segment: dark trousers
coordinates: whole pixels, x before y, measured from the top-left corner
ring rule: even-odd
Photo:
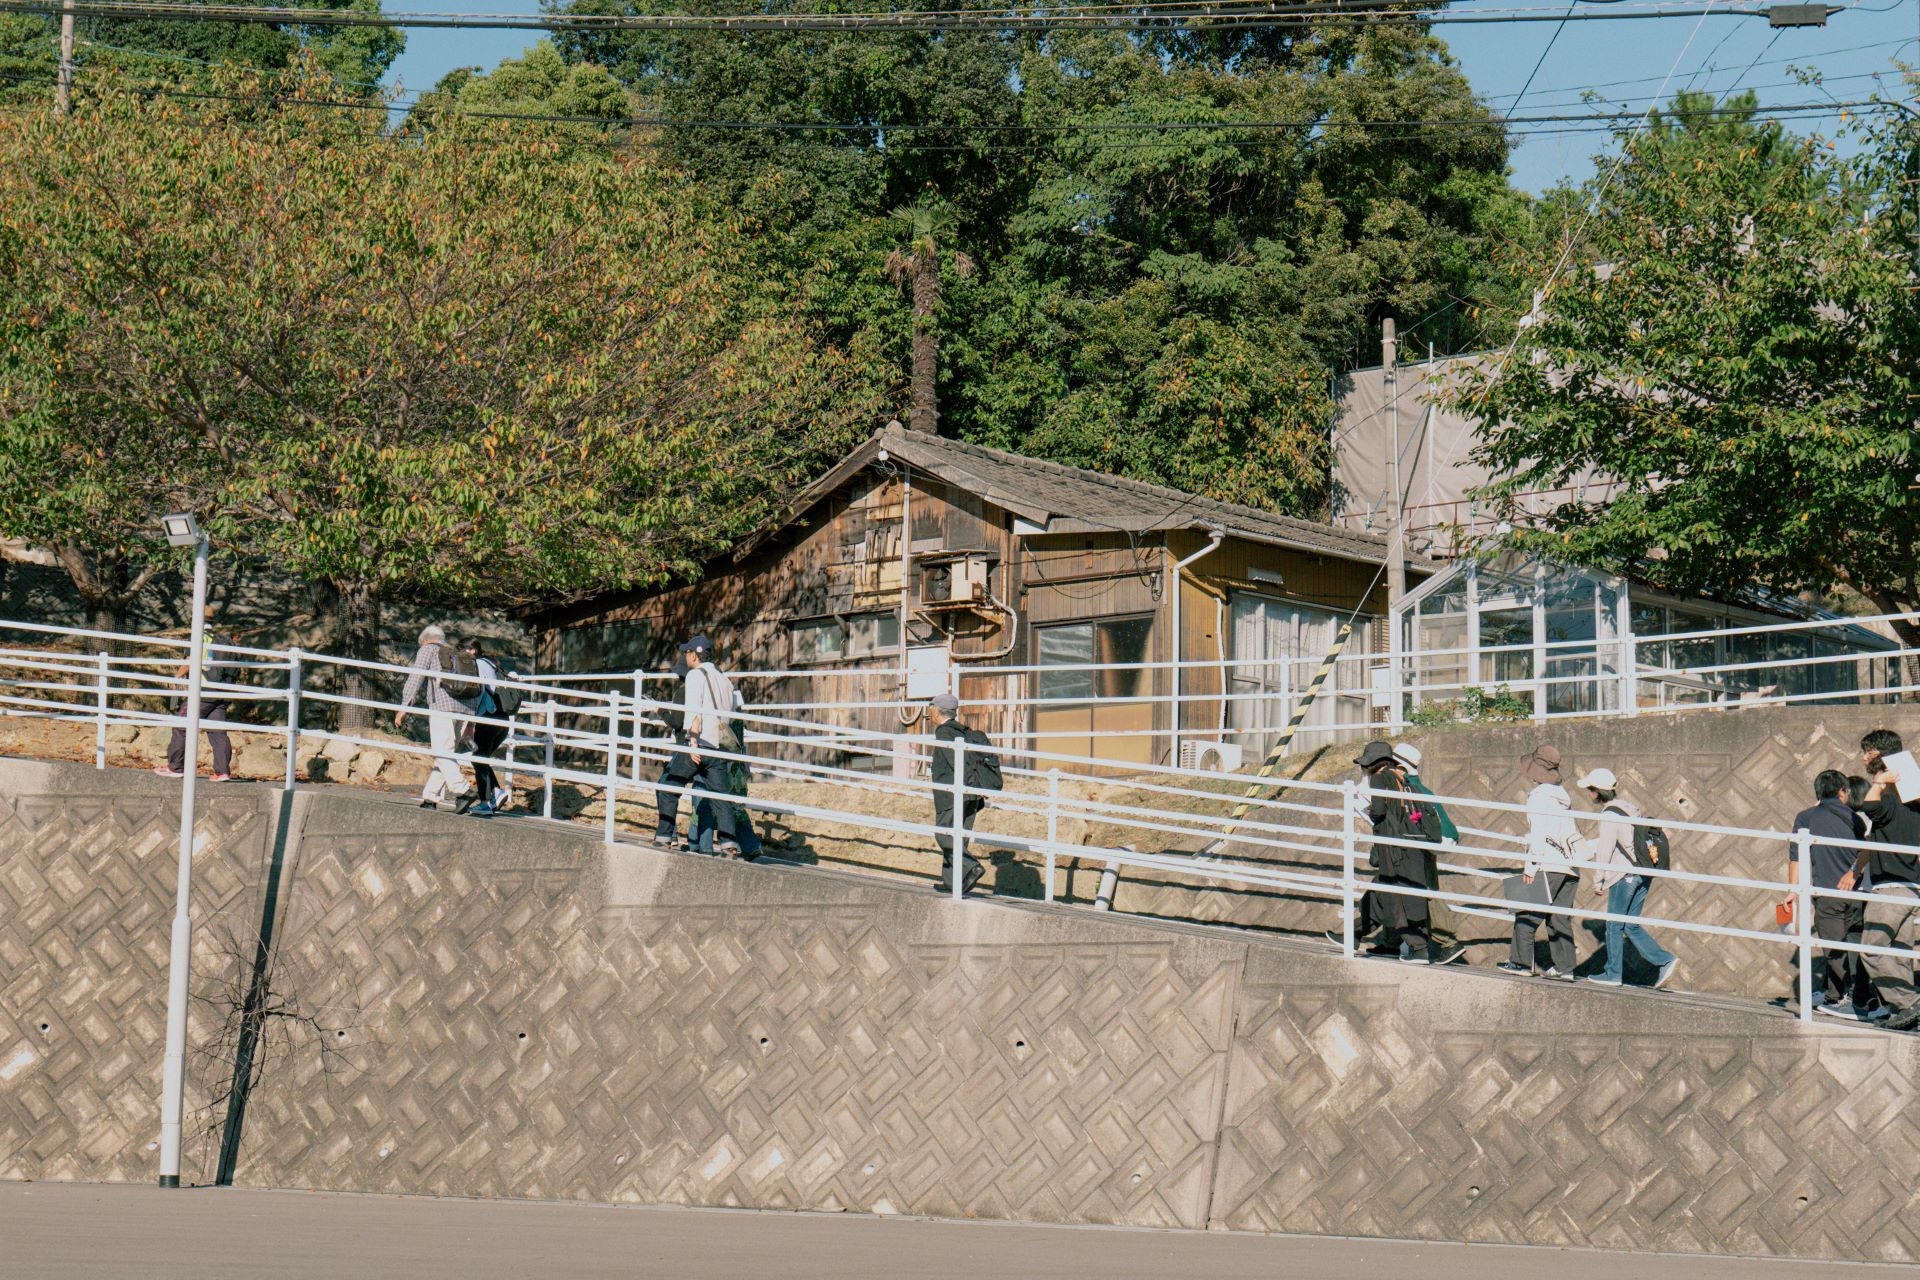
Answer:
[[[656,792],[658,819],[655,833],[658,838],[671,838],[676,832],[682,795],[677,791],[668,788],[684,788],[695,784],[694,780],[698,771],[691,758],[685,751],[675,751],[663,768],[658,780],[660,790]]]
[[[1833,1004],[1853,1000],[1863,1006],[1871,1003],[1871,985],[1858,961],[1858,953],[1839,951],[1819,952],[1819,965],[1816,969],[1816,981],[1827,1002]],[[1859,943],[1864,921],[1863,904],[1842,900],[1815,898],[1813,932],[1822,941]],[[1798,950],[1792,954],[1790,965],[1797,975]],[[1797,979],[1793,998],[1797,1000]]]
[[[510,732],[506,725],[477,723],[472,726],[474,759],[472,763],[475,783],[481,802],[491,805],[499,785],[494,768],[485,761],[484,757],[495,757]]]
[[[212,752],[213,772],[216,776],[230,774],[231,750],[229,734],[222,729],[208,728],[206,734]],[[168,767],[175,772],[184,772],[186,751],[186,731],[184,725],[173,728],[168,749]],[[201,721],[228,721],[229,704],[225,700],[204,703],[201,710]],[[176,714],[185,714],[185,704],[181,703]]]
[[[1516,914],[1510,956],[1511,963],[1532,968],[1534,963],[1536,932],[1544,924],[1549,932],[1549,954],[1552,968],[1570,976],[1578,963],[1571,918],[1564,915],[1544,916],[1528,912]],[[1568,909],[1573,906],[1579,881],[1577,877],[1548,873],[1552,904]]]
[[[950,883],[953,865],[953,796],[936,793],[934,797],[934,824],[937,829],[935,837],[942,856],[942,878]],[[984,807],[985,800],[968,797],[962,815],[963,830],[970,832],[979,811]],[[968,866],[979,865],[978,861],[963,847],[962,854]]]

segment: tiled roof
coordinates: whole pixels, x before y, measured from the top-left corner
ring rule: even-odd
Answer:
[[[784,516],[740,548],[740,555],[795,519],[877,459],[881,451],[1055,532],[1104,531],[1142,533],[1219,528],[1229,535],[1351,560],[1380,563],[1390,543],[1382,537],[1214,500],[1174,489],[891,426],[876,433],[800,496]]]

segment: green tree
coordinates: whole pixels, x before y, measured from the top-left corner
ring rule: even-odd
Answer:
[[[640,113],[637,97],[602,67],[592,64],[566,64],[550,41],[542,41],[528,49],[521,58],[504,60],[489,74],[476,67],[456,69],[448,74],[409,111],[408,126],[415,131],[467,111],[482,120],[510,116],[555,116],[573,119],[551,125],[549,132],[587,142],[615,142],[627,131],[580,121],[604,121],[624,125]]]
[[[1557,487],[1585,467],[1621,482],[1610,502],[1572,505],[1513,535],[1517,544],[1587,563],[1627,569],[1680,589],[1852,589],[1885,613],[1920,609],[1920,509],[1914,432],[1920,395],[1920,296],[1913,291],[1915,211],[1903,174],[1916,137],[1907,123],[1856,123],[1853,151],[1753,120],[1750,93],[1716,115],[1709,95],[1683,95],[1643,133],[1627,138],[1619,172],[1590,183],[1569,209],[1562,239],[1539,255],[1542,280],[1564,246],[1568,259],[1507,357],[1465,381],[1455,397],[1487,433],[1480,455],[1500,476],[1489,497]],[[1920,625],[1899,625],[1907,644],[1920,643]]]
[[[1334,371],[1372,360],[1382,316],[1447,353],[1505,338],[1523,250],[1535,234],[1529,201],[1508,186],[1506,132],[1428,31],[1406,27],[1256,33],[1190,21],[1147,32],[763,34],[569,33],[560,44],[569,59],[602,62],[676,122],[660,138],[692,170],[718,185],[757,228],[762,270],[789,280],[833,334],[868,333],[899,370],[914,368],[912,338],[925,331],[897,295],[869,287],[868,267],[897,250],[889,210],[930,199],[953,208],[957,234],[940,238],[979,265],[974,279],[945,278],[937,389],[944,429],[972,440],[1180,483],[1306,515],[1323,506],[1325,384]],[[630,12],[635,0],[571,0],[568,12]],[[820,125],[803,130],[719,129],[722,121]]]
[[[518,136],[435,131],[415,140],[387,139],[345,113],[252,103],[214,110],[130,95],[96,101],[67,120],[11,119],[0,134],[0,203],[11,244],[36,246],[7,278],[7,383],[0,391],[0,422],[40,424],[82,453],[130,453],[114,474],[155,467],[189,490],[219,543],[330,587],[339,600],[338,649],[371,657],[381,602],[401,597],[497,606],[656,582],[688,572],[766,517],[808,475],[863,434],[871,415],[858,367],[731,273],[734,242],[700,191],[653,161]],[[45,475],[61,458],[32,453],[0,466]],[[324,85],[294,86],[293,96],[324,96]],[[137,433],[115,443],[103,423]]]
[[[81,87],[101,71],[111,70],[146,83],[204,85],[224,69],[287,70],[305,52],[335,80],[334,91],[372,92],[405,46],[404,31],[386,27],[324,27],[81,15],[76,21],[77,61],[82,68]],[[53,43],[57,20],[39,15],[0,15],[0,70],[11,71],[22,62],[45,73],[15,84],[31,86],[31,96],[49,97],[58,47]],[[380,13],[380,0],[313,0],[313,7]]]

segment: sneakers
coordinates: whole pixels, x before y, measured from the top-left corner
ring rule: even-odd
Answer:
[[[1663,988],[1677,967],[1678,960],[1676,956],[1660,967],[1652,986],[1655,990]]]
[[[1437,966],[1449,965],[1464,960],[1466,956],[1466,949],[1464,945],[1455,944],[1430,959],[1430,963]]]
[[[1816,1003],[1813,1012],[1838,1019],[1861,1022],[1871,1021],[1869,1016],[1859,1010],[1849,1001]]]
[[[209,776],[209,781],[218,783],[231,782],[232,778],[231,774],[225,773],[216,773]]]
[[[455,814],[465,814],[479,801],[479,794],[477,790],[468,790],[458,797],[455,807]]]
[[[1620,987],[1624,986],[1623,978],[1615,977],[1603,973],[1589,978],[1588,983],[1605,987]]]
[[[471,816],[482,818],[489,818],[494,816],[495,810],[493,806],[483,801],[475,803],[467,812]]]
[[[1402,943],[1398,953],[1398,958],[1401,963],[1412,964],[1429,964],[1429,956],[1423,951],[1414,951],[1409,944]]]
[[[1881,1025],[1886,1029],[1892,1031],[1909,1031],[1920,1028],[1920,1003],[1893,1014]]]
[[[506,810],[511,808],[513,801],[512,792],[508,789],[504,787],[497,789],[490,805],[496,812]]]
[[[168,766],[163,765],[153,767],[153,772],[160,776],[170,778],[181,778],[185,776],[183,771],[175,770]]]
[[[1890,1006],[1882,1005],[1877,1005],[1865,1011],[1863,1015],[1864,1020],[1875,1023],[1883,1023],[1891,1017],[1893,1012]]]
[[[435,800],[423,799],[419,803],[419,807],[423,809],[437,811],[439,807],[439,803]]]
[[[1532,971],[1529,967],[1517,964],[1509,960],[1501,962],[1496,966],[1499,971],[1522,976],[1532,976]]]
[[[1542,976],[1546,979],[1551,981],[1571,983],[1577,980],[1573,974],[1563,972],[1554,967],[1550,967]]]

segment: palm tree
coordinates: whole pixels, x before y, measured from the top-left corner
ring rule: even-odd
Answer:
[[[938,414],[936,391],[937,357],[936,317],[941,297],[941,277],[938,238],[952,233],[954,222],[951,208],[942,202],[924,201],[895,209],[891,216],[905,242],[891,250],[883,268],[889,281],[897,286],[911,283],[913,320],[910,427],[914,430],[937,434]],[[965,254],[957,251],[951,257],[953,271],[963,279],[973,274],[974,262]]]

